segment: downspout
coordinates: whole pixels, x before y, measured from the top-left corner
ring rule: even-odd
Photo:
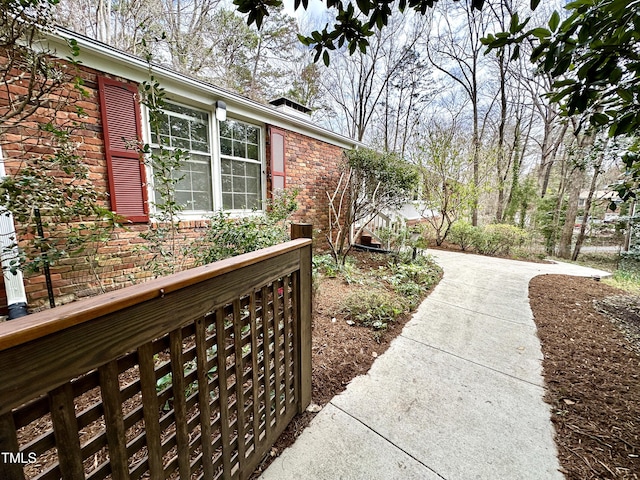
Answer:
[[[14,221],[11,212],[7,211],[3,208],[0,208],[0,255],[8,306],[8,319],[11,320],[28,315],[27,306],[27,301],[22,272],[18,269],[14,275],[11,271],[11,260],[18,257],[18,251],[16,243],[16,235]],[[0,146],[0,179],[3,179],[6,175],[2,149]]]

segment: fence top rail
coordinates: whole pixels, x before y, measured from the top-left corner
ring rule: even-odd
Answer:
[[[105,294],[71,303],[50,310],[46,310],[14,320],[0,323],[0,351],[37,339],[72,326],[88,321],[167,294],[222,275],[237,269],[251,265],[311,245],[311,239],[299,239],[198,267]]]

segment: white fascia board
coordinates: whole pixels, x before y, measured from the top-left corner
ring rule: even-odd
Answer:
[[[213,111],[215,100],[223,100],[227,105],[227,110],[230,115],[283,128],[346,149],[366,146],[346,136],[321,128],[309,121],[292,116],[237,94],[208,83],[187,76],[158,65],[153,65],[152,74],[172,99],[189,103]],[[80,52],[79,59],[83,65],[102,72],[140,83],[149,79],[149,66],[143,59],[87,37],[62,28],[56,28],[54,34],[48,36],[49,49],[61,58],[69,57],[67,41],[72,39],[77,42]]]

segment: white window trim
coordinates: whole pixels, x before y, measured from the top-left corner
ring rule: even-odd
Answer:
[[[265,212],[267,197],[266,183],[267,177],[266,172],[267,168],[266,161],[266,151],[265,126],[247,121],[247,120],[228,115],[226,120],[233,120],[255,127],[259,129],[259,161],[237,157],[225,156],[232,160],[260,163],[261,181],[261,194],[263,208],[258,210],[244,209],[223,210],[232,217],[238,217],[247,216],[253,214],[261,214]],[[220,129],[216,128],[217,157],[218,177],[220,187],[217,192],[218,201],[216,205],[223,206],[222,195],[222,181],[221,164],[222,156],[220,153]]]
[[[219,125],[213,108],[204,108],[173,100],[175,104],[207,113],[209,118],[208,133],[209,131],[212,181],[213,211],[182,211],[178,216],[179,220],[189,221],[206,220],[222,209],[222,182]],[[227,119],[242,122],[258,128],[260,132],[259,147],[259,159],[261,175],[261,195],[263,208],[259,210],[244,210],[240,209],[230,210],[223,210],[232,218],[264,214],[267,200],[267,191],[266,184],[267,178],[265,126],[233,116],[227,116]],[[158,220],[153,216],[159,212],[155,207],[155,193],[152,167],[146,163],[146,184],[151,222],[154,223]],[[141,110],[143,139],[146,144],[153,145],[151,139],[150,117],[148,107],[142,106]]]

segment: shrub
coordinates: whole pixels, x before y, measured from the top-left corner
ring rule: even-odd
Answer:
[[[620,269],[627,272],[631,273],[640,274],[640,249],[636,248],[630,250],[627,252],[621,252],[620,257]]]
[[[194,256],[198,264],[206,264],[281,243],[288,240],[288,233],[283,225],[271,223],[265,216],[256,216],[237,218],[230,218],[228,213],[218,212],[211,217],[209,226],[203,238],[193,242]]]
[[[229,214],[221,211],[214,214],[210,219],[210,223],[204,236],[193,243],[193,254],[198,264],[205,264],[275,245],[289,240],[288,223],[287,218],[298,208],[295,201],[298,191],[289,192],[285,191],[277,195],[270,203],[265,214],[259,214],[238,218],[231,218]]]
[[[479,253],[486,255],[509,255],[511,248],[523,245],[527,237],[527,232],[516,226],[505,224],[491,224],[486,226],[482,230],[478,230],[473,242],[476,249]]]
[[[372,328],[376,330],[386,329],[389,322],[395,321],[405,310],[405,305],[401,300],[389,294],[374,292],[369,292],[365,294],[359,293],[355,293],[346,298],[344,305],[343,312],[347,315],[347,319],[351,320],[360,325]]]
[[[477,227],[472,226],[470,223],[463,221],[456,221],[451,227],[449,233],[449,240],[460,247],[462,251],[465,251],[473,245],[473,241],[477,236]]]
[[[328,254],[322,255],[314,255],[312,259],[313,268],[314,272],[321,274],[329,278],[335,278],[338,274],[340,270],[337,265],[332,256]]]
[[[441,269],[436,265],[430,257],[418,256],[414,262],[399,264],[389,264],[392,275],[384,277],[392,286],[395,292],[402,296],[408,303],[408,308],[413,309],[418,305],[424,293],[432,287],[437,281],[441,273]]]

